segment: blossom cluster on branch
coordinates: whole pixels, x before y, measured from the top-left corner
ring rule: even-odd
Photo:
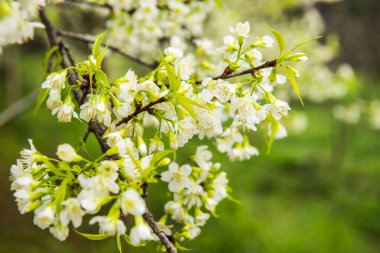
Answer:
[[[58,159],[44,155],[36,149],[30,139],[30,149],[21,150],[21,157],[11,169],[11,185],[20,213],[34,212],[34,223],[42,229],[48,229],[58,240],[65,240],[69,233],[69,225],[79,229],[85,215],[91,216],[90,225],[99,224],[99,234],[88,234],[76,231],[87,238],[97,240],[115,236],[120,250],[120,238],[124,238],[127,243],[137,246],[153,240],[160,240],[168,252],[176,252],[174,248],[181,248],[180,241],[197,237],[208,219],[215,214],[218,203],[230,195],[227,175],[222,169],[222,165],[212,161],[213,149],[205,145],[198,146],[194,155],[183,164],[177,161],[177,152],[194,138],[207,139],[218,151],[227,155],[231,161],[243,161],[260,154],[252,142],[250,134],[262,128],[269,150],[274,140],[286,136],[286,130],[280,121],[289,114],[290,107],[287,102],[276,98],[273,93],[277,86],[289,82],[302,103],[296,79],[300,73],[290,64],[309,60],[305,53],[296,52],[303,43],[287,50],[283,35],[270,27],[273,36],[265,35],[251,41],[251,27],[249,22],[239,22],[224,39],[222,44],[215,51],[211,42],[204,40],[196,40],[194,49],[185,48],[187,35],[180,34],[171,38],[171,44],[163,50],[156,67],[139,78],[132,69],[126,69],[126,74],[112,81],[102,65],[108,47],[104,45],[105,34],[99,35],[93,44],[91,55],[81,63],[75,63],[68,46],[58,36],[64,35],[53,27],[41,8],[38,13],[44,25],[52,48],[52,55],[57,54],[63,68],[50,73],[42,84],[42,89],[38,102],[39,106],[44,102],[61,123],[69,123],[74,119],[88,125],[90,132],[94,133],[104,153],[95,160],[89,160],[70,144],[59,144],[56,154]],[[165,16],[177,9],[183,11],[209,1],[168,1],[164,3],[147,0],[143,1],[124,1],[90,2],[102,7],[109,5],[112,12],[128,13],[135,21],[140,11],[158,12],[157,17]],[[171,198],[164,206],[164,214],[158,222],[154,221],[145,203],[149,184],[165,183]],[[261,50],[273,47],[276,40],[280,53],[275,59],[265,60]],[[223,65],[221,73],[210,65],[206,63]],[[215,59],[206,55],[216,55]],[[65,63],[68,58],[71,64]]]

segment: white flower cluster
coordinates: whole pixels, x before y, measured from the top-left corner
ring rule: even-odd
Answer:
[[[108,0],[104,1],[92,1],[103,4],[107,4],[112,7],[112,14],[106,25],[108,30],[110,41],[115,45],[126,48],[130,51],[134,52],[138,55],[150,56],[153,54],[157,57],[157,49],[160,48],[160,43],[164,43],[166,39],[170,39],[174,35],[178,36],[184,39],[188,39],[199,36],[203,33],[203,24],[209,12],[214,8],[214,1],[210,0],[199,1],[195,0],[186,1],[180,0]]]
[[[57,153],[60,161],[44,156],[33,148],[22,151],[22,158],[12,168],[12,187],[21,213],[35,211],[35,224],[42,228],[48,228],[60,240],[67,238],[69,222],[76,228],[80,226],[84,215],[94,215],[89,224],[99,223],[99,234],[123,236],[130,244],[139,245],[144,241],[157,239],[141,216],[147,211],[143,198],[148,184],[165,181],[174,198],[165,204],[166,215],[160,220],[160,225],[167,235],[172,235],[176,241],[195,238],[200,232],[201,228],[215,211],[218,203],[229,195],[227,173],[220,171],[220,164],[211,162],[212,154],[206,145],[198,147],[191,163],[180,165],[176,162],[176,151],[195,137],[212,140],[219,152],[226,153],[232,161],[246,160],[259,153],[258,149],[250,144],[250,134],[262,128],[270,145],[276,139],[286,136],[286,131],[280,122],[287,115],[290,108],[286,102],[278,99],[272,94],[277,84],[286,83],[286,77],[276,73],[292,67],[285,65],[285,61],[297,61],[305,54],[284,55],[282,62],[270,61],[264,62],[258,48],[271,46],[273,42],[269,37],[261,38],[250,44],[247,40],[250,36],[250,25],[246,21],[231,29],[231,38],[238,44],[232,49],[226,44],[216,51],[226,59],[224,73],[216,77],[206,77],[201,80],[190,55],[183,52],[178,41],[166,49],[158,67],[139,79],[132,69],[119,79],[111,82],[101,67],[106,48],[101,49],[102,35],[95,42],[89,59],[75,66],[50,74],[42,85],[43,98],[47,97],[47,105],[60,122],[68,123],[74,118],[84,122],[95,122],[105,129],[104,134],[98,138],[107,149],[103,156],[94,161],[89,161],[82,157],[69,144],[59,145]],[[134,215],[135,224],[127,237],[125,224],[120,216]],[[180,231],[172,230],[166,222],[168,216],[182,226]],[[79,76],[75,85],[66,85],[67,75]],[[74,92],[84,94],[81,102],[74,98]],[[107,207],[111,206],[106,216],[98,214]],[[245,78],[233,79],[244,74]]]
[[[30,21],[35,17],[40,6],[45,6],[45,0],[22,0],[20,1],[1,1],[0,4],[0,54],[2,50],[2,47],[9,44],[20,44],[32,38],[34,34],[34,28],[43,28],[42,24],[35,22]]]
[[[220,164],[211,162],[212,155],[207,146],[199,146],[195,154],[192,158],[195,163],[194,166],[186,164],[180,166],[174,162],[170,164],[168,170],[161,174],[161,180],[168,183],[169,191],[173,193],[174,199],[165,204],[165,209],[166,213],[170,214],[170,217],[177,222],[183,224],[183,228],[178,236],[180,240],[185,239],[192,239],[199,235],[201,231],[200,227],[202,227],[210,217],[210,213],[214,213],[217,205],[221,200],[227,197],[228,192],[226,172],[219,172]]]
[[[68,144],[59,145],[57,153],[60,161],[44,156],[36,150],[30,139],[31,148],[21,151],[21,157],[11,169],[11,185],[20,213],[34,212],[34,224],[43,229],[49,228],[50,232],[58,239],[62,241],[66,239],[69,233],[68,225],[71,223],[73,227],[78,228],[82,223],[84,215],[96,215],[106,203],[113,203],[107,215],[97,215],[90,220],[90,224],[98,223],[100,228],[98,233],[107,235],[126,234],[126,224],[121,220],[121,216],[133,215],[135,219],[135,226],[131,229],[130,238],[133,244],[140,244],[141,240],[151,240],[155,239],[147,224],[143,221],[142,216],[146,210],[145,202],[140,195],[137,182],[129,181],[129,177],[123,177],[130,168],[125,167],[123,161],[111,161],[105,160],[98,162],[83,164],[86,160],[77,154],[73,147]]]

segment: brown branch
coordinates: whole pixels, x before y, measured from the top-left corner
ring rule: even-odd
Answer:
[[[168,253],[177,253],[177,250],[173,245],[166,234],[166,233],[161,230],[158,225],[155,221],[153,216],[151,212],[147,209],[143,216],[145,220],[151,228],[153,232],[157,235],[160,240],[165,247]]]
[[[152,102],[151,102],[145,106],[138,109],[133,113],[118,123],[117,122],[117,126],[128,123],[131,120],[141,113],[145,111],[149,111],[154,105],[168,101],[167,97],[163,96],[156,100]]]
[[[103,8],[108,9],[111,13],[114,12],[114,9],[112,5],[105,3],[100,3],[85,1],[71,0],[67,0],[63,3],[86,5],[90,7]],[[156,7],[160,10],[169,10],[169,6],[166,4],[157,4]],[[131,15],[133,15],[137,10],[137,8],[133,8],[126,10],[127,9],[123,9],[121,10]],[[193,1],[191,0],[185,0],[181,2],[185,4],[189,4]],[[199,1],[203,1],[201,0],[196,0]]]
[[[157,62],[153,63],[149,63],[144,61],[137,57],[133,56],[130,54],[115,46],[109,45],[107,46],[104,42],[102,45],[107,47],[111,50],[143,66],[149,68],[153,69],[157,67]],[[58,30],[57,33],[58,36],[66,37],[74,40],[79,41],[86,43],[94,43],[96,39],[92,36],[71,32]]]
[[[51,47],[56,46],[60,46],[60,52],[62,55],[62,68],[66,68],[71,67],[64,56],[67,55],[71,62],[73,60],[68,46],[63,43],[58,41],[57,35],[57,31],[52,25],[46,15],[43,9],[41,7],[39,14],[41,21],[45,26],[46,33]],[[153,218],[153,215],[147,210],[143,216],[145,220],[151,228],[154,233],[158,236],[161,242],[165,247],[169,253],[177,253],[176,249],[170,241],[165,233],[160,229],[158,225]],[[90,121],[88,125],[90,130],[96,137],[104,153],[108,151],[110,148],[106,141],[102,137],[105,131],[98,122],[94,121]],[[163,102],[167,100],[165,97],[162,97],[157,100],[138,110],[133,114],[135,118],[135,116],[144,111],[146,111],[152,106],[159,103]],[[82,93],[81,96],[76,96],[76,99],[80,105],[82,99]],[[71,84],[75,84],[77,80],[69,80]],[[109,157],[111,159],[118,159],[116,155]],[[70,75],[75,79],[75,75]],[[133,117],[129,118],[132,119]]]
[[[277,59],[270,61],[263,63],[263,64],[253,68],[243,71],[233,74],[228,66],[222,74],[218,76],[213,78],[213,80],[224,79],[229,79],[235,77],[242,76],[248,74],[254,74],[258,71],[265,68],[274,67],[277,65]],[[194,82],[197,84],[201,84],[203,80],[202,80]]]

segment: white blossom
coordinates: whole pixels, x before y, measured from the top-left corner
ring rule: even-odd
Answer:
[[[69,144],[62,144],[58,146],[57,153],[56,153],[60,160],[68,162],[79,161],[81,158],[76,152],[74,148]]]
[[[130,214],[135,216],[138,215],[142,215],[145,213],[146,209],[145,202],[136,190],[132,188],[130,188],[123,192],[123,193],[120,200],[121,207],[124,214],[125,215]]]
[[[191,184],[191,180],[189,177],[191,174],[192,169],[190,165],[182,165],[181,167],[176,163],[174,162],[169,165],[169,170],[162,173],[161,176],[161,180],[169,183],[169,190],[172,192],[177,192],[181,189],[187,187]]]
[[[137,245],[138,245],[142,242],[141,241],[153,240],[154,238],[153,234],[149,227],[149,226],[144,223],[136,225],[132,228],[130,233],[130,237],[132,244]]]
[[[99,216],[95,216],[90,220],[89,224],[99,223],[99,228],[100,226],[99,233],[102,234],[108,234],[112,235],[121,234],[125,234],[126,230],[126,227],[124,223],[117,217]]]
[[[79,227],[82,223],[82,218],[85,214],[85,211],[81,209],[79,201],[75,198],[69,198],[62,202],[62,204],[64,208],[59,214],[60,220],[63,225],[67,226],[71,220],[73,225],[75,228]]]
[[[245,23],[240,22],[237,24],[235,28],[231,27],[230,28],[231,33],[235,33],[238,35],[236,36],[247,38],[245,37],[249,37],[250,27],[250,25],[248,21],[243,22]]]

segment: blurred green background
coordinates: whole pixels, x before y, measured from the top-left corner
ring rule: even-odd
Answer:
[[[229,177],[234,196],[241,204],[226,200],[221,203],[217,211],[221,218],[212,219],[204,228],[200,237],[184,244],[195,252],[293,252],[343,252],[380,252],[380,133],[361,121],[354,126],[337,121],[332,115],[331,109],[334,103],[330,101],[319,104],[307,100],[304,109],[296,103],[292,103],[292,110],[306,113],[309,123],[305,132],[295,134],[290,131],[288,138],[275,142],[271,155],[266,155],[266,147],[261,139],[256,140],[262,155],[246,162],[230,162],[222,155],[216,154],[215,161],[220,161]],[[54,154],[57,144],[67,142],[75,145],[86,130],[78,121],[68,125],[57,123],[48,110],[43,107],[35,117],[31,107],[0,127],[0,213],[0,252],[30,253],[49,252],[85,252],[104,253],[117,252],[114,239],[97,242],[89,241],[72,232],[67,241],[62,243],[52,237],[49,233],[33,226],[33,214],[19,215],[10,189],[9,168],[19,156],[18,152],[27,145],[27,138],[33,138],[38,149],[48,154]],[[379,33],[380,25],[380,2],[376,0],[349,0],[338,3],[317,6],[325,20],[327,33],[336,33],[340,37],[341,47],[340,56],[330,63],[331,69],[342,61],[351,64],[357,73],[357,93],[362,100],[380,99],[379,75],[380,57]],[[40,31],[33,42],[26,45],[6,48],[0,58],[0,109],[4,110],[39,87],[44,71],[42,61],[46,45],[44,34]],[[148,201],[153,213],[158,217],[163,212],[162,205],[167,196],[159,196],[160,186],[150,188],[151,197]],[[131,64],[115,56],[110,64],[117,74],[122,74]],[[128,248],[125,252],[154,252],[155,246],[153,242],[148,248]],[[226,1],[226,5],[235,8],[243,7],[239,1]],[[182,152],[190,154],[199,142],[195,141]],[[89,141],[90,150],[99,150],[92,136]],[[241,13],[251,20],[249,7]],[[263,16],[266,23],[271,24],[271,15]],[[298,1],[289,1],[289,6],[297,6]],[[281,9],[277,11],[288,11],[289,16],[296,15],[290,11]],[[249,2],[254,9],[255,0]],[[276,4],[275,0],[266,4]],[[33,95],[25,100],[33,100]]]

